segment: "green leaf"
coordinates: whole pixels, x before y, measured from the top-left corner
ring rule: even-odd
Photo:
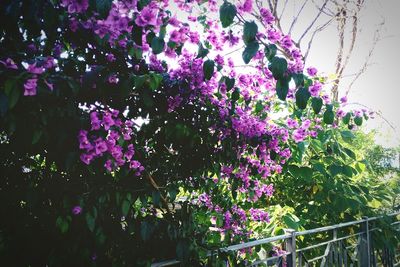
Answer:
[[[259,48],[259,45],[257,41],[249,42],[242,54],[243,62],[244,60],[245,64],[248,64],[251,60],[256,54]]]
[[[270,60],[275,57],[277,50],[277,46],[274,44],[268,44],[270,45],[266,45],[264,49],[265,56],[266,56],[268,60]]]
[[[351,116],[351,113],[347,113],[342,119],[343,123],[345,124],[349,124]]]
[[[123,216],[127,216],[128,213],[131,205],[130,201],[126,200],[124,200],[122,204],[122,214]]]
[[[139,76],[134,76],[134,83],[135,89],[141,89],[145,82],[148,77],[147,75],[137,75]]]
[[[340,133],[343,140],[348,143],[352,142],[353,139],[355,139],[355,135],[350,131],[346,130],[345,131],[341,131]]]
[[[235,89],[231,96],[231,100],[234,102],[235,102],[239,99],[240,95],[240,91],[239,88],[235,88]]]
[[[236,6],[227,1],[224,1],[224,2],[220,8],[219,12],[220,18],[221,23],[223,28],[225,28],[231,25],[237,13]]]
[[[198,58],[204,58],[209,52],[209,50],[205,48],[204,47],[201,42],[198,47],[197,59]]]
[[[329,124],[333,124],[334,120],[334,111],[333,113],[332,109],[328,108],[327,109],[324,113],[323,118],[324,123]]]
[[[260,101],[257,101],[255,108],[255,112],[258,113],[264,110],[265,107],[264,106],[262,103],[261,99]]]
[[[336,176],[338,174],[343,173],[343,169],[342,166],[334,164],[332,165],[330,165],[329,168],[329,172],[331,173],[332,177]]]
[[[34,131],[32,139],[32,144],[36,144],[40,139],[42,135],[43,131],[40,129],[38,129]]]
[[[296,104],[299,109],[305,109],[307,105],[308,99],[309,99],[311,95],[307,88],[301,87],[303,88],[298,89],[296,92],[295,96],[296,100]]]
[[[292,78],[295,83],[295,84],[297,88],[300,87],[304,86],[304,75],[301,73],[294,73],[293,75],[292,73]]]
[[[155,73],[150,73],[150,78],[149,83],[150,89],[154,91],[154,90],[158,89],[159,85],[160,85],[163,78],[161,74]]]
[[[353,175],[353,171],[352,167],[348,166],[349,165],[345,165],[343,166],[342,167],[342,173],[347,176],[350,177],[354,176]]]
[[[206,60],[203,65],[203,69],[204,77],[206,80],[212,79],[211,78],[214,72],[214,66],[215,64],[213,60]]]
[[[225,89],[228,91],[229,91],[234,87],[235,83],[235,79],[233,78],[225,77],[225,83],[227,88]]]
[[[258,27],[256,23],[253,21],[251,22],[246,22],[244,23],[243,34],[243,40],[246,45],[247,45],[252,42],[255,41],[255,38],[258,31]]]
[[[8,109],[8,99],[6,95],[2,92],[0,90],[0,115],[3,116],[4,116]]]
[[[16,104],[21,94],[21,89],[20,91],[17,87],[16,89],[16,80],[10,79],[5,82],[4,87],[5,91],[4,91],[8,98],[8,105],[9,109],[12,109]]]
[[[351,158],[355,160],[356,160],[356,154],[351,150],[347,148],[345,148],[343,149],[346,154]]]
[[[142,221],[140,229],[141,236],[144,241],[145,241],[149,240],[154,230],[154,227],[150,223],[146,221]]]
[[[96,218],[88,212],[89,213],[86,213],[85,217],[87,225],[90,231],[93,232],[95,228],[95,224]]]
[[[112,0],[96,0],[96,9],[97,11],[103,18],[108,16],[106,15],[108,15],[112,5]]]
[[[285,101],[288,93],[289,86],[288,81],[284,79],[281,79],[276,82],[276,91],[277,95],[280,100]]]
[[[287,227],[291,228],[292,229],[297,230],[299,226],[297,222],[296,222],[294,218],[288,214],[285,214],[282,218]]]
[[[151,42],[151,47],[154,54],[158,54],[162,52],[164,50],[165,42],[162,38],[158,37],[154,37]]]
[[[69,224],[67,220],[63,219],[60,215],[56,220],[56,225],[60,230],[60,232],[64,234],[65,233],[67,232],[69,228]]]
[[[313,171],[314,170],[308,167],[299,167],[295,165],[289,165],[288,168],[289,172],[291,173],[294,178],[300,178],[303,180],[307,181],[311,181],[312,179]]]
[[[322,99],[318,97],[314,97],[313,96],[311,105],[313,110],[317,115],[319,113],[322,107],[323,103]]]
[[[363,122],[363,118],[361,117],[356,116],[355,118],[354,116],[354,122],[357,126],[361,126]]]
[[[287,70],[287,61],[283,58],[279,57],[275,57],[271,59],[268,66],[269,69],[272,73],[274,78],[278,80],[278,79],[282,78],[285,73]]]
[[[161,196],[159,191],[153,191],[152,194],[152,198],[153,204],[157,207],[161,206],[160,205]]]

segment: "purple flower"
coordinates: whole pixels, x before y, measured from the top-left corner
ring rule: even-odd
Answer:
[[[251,0],[245,0],[243,4],[238,7],[240,11],[241,10],[243,12],[251,12],[253,8],[253,1]]]
[[[27,80],[24,85],[24,96],[33,96],[37,94],[37,78],[32,78]]]
[[[261,8],[260,11],[261,16],[264,23],[269,24],[273,23],[275,19],[271,12],[269,12],[271,11],[265,8]]]
[[[54,68],[56,65],[54,58],[50,56],[49,55],[46,59],[46,60],[43,66],[47,69]]]
[[[344,96],[340,98],[340,102],[344,104],[347,103],[348,99],[347,100],[347,96]]]
[[[141,10],[139,14],[135,20],[136,25],[143,27],[150,25],[151,26],[156,26],[157,24],[157,11],[153,9],[148,6],[146,6]]]
[[[116,60],[115,56],[111,53],[108,53],[106,57],[107,61],[112,62],[116,61]]]
[[[67,7],[68,9],[68,13],[80,13],[85,12],[89,5],[89,1],[87,0],[62,0],[62,6]]]
[[[307,67],[307,73],[312,77],[314,77],[317,73],[317,69],[313,67],[309,67],[308,69]]]
[[[73,206],[72,212],[74,215],[78,215],[81,214],[82,210],[83,209],[79,206],[75,206],[74,208]]]
[[[117,84],[118,82],[118,78],[116,74],[112,74],[114,75],[110,75],[108,78],[108,82],[111,84]]]
[[[309,87],[309,91],[312,96],[314,97],[318,97],[320,92],[322,88],[322,84],[318,82],[315,82],[314,84]]]
[[[18,67],[15,63],[11,58],[8,58],[4,61],[0,60],[0,64],[1,62],[6,68],[13,69],[18,69]]]
[[[105,152],[107,151],[107,146],[105,141],[101,138],[98,138],[94,141],[95,145],[95,151],[96,155],[101,155]]]
[[[102,120],[104,127],[105,130],[109,130],[111,126],[115,125],[115,122],[110,113],[106,112],[103,117],[103,120]]]
[[[95,111],[90,113],[91,125],[91,130],[99,130],[101,125],[101,122],[99,118],[98,117],[98,113]]]
[[[293,43],[291,37],[289,35],[285,35],[281,40],[280,42],[283,47],[287,49],[290,49],[293,45]]]
[[[52,83],[50,83],[46,80],[44,80],[44,82],[48,87],[52,92],[54,88]]]
[[[176,30],[173,30],[170,34],[170,40],[176,43],[180,43],[181,41],[181,39],[182,37],[180,32]]]
[[[93,160],[93,156],[90,154],[84,154],[86,153],[80,155],[80,157],[81,161],[85,163],[87,165],[89,165],[92,160]]]
[[[105,163],[104,166],[110,173],[112,170],[112,160],[108,159]]]
[[[36,62],[33,64],[29,64],[27,68],[27,71],[33,74],[41,74],[46,70],[42,67],[38,67],[36,66]]]
[[[69,27],[72,32],[76,32],[78,29],[79,25],[78,21],[74,18],[71,18],[69,22]]]

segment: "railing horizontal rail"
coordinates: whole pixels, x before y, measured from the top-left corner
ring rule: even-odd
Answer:
[[[233,251],[242,249],[252,247],[259,245],[265,244],[280,240],[284,240],[289,238],[292,236],[289,234],[284,234],[286,235],[282,235],[271,237],[261,239],[252,241],[245,243],[234,245],[219,249],[221,250],[219,251],[226,252]]]
[[[320,246],[326,245],[330,243],[339,241],[364,234],[366,232],[360,232],[358,233],[357,233],[350,235],[334,239],[329,240],[321,243],[315,244],[317,245],[313,245],[300,249],[296,250],[296,252],[301,252],[315,248],[319,247]]]

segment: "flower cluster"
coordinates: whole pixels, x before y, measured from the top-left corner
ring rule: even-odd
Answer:
[[[119,113],[116,109],[107,109],[100,111],[95,110],[90,113],[91,128],[90,131],[85,130],[81,130],[78,135],[79,143],[79,148],[84,151],[80,157],[81,161],[88,165],[97,158],[101,158],[105,160],[104,166],[109,173],[125,165],[127,165],[129,169],[133,170],[136,176],[139,176],[144,169],[140,162],[134,159],[135,151],[132,141],[134,123],[130,120],[123,121],[118,117]]]

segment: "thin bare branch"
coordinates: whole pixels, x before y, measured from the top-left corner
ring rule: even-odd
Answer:
[[[381,40],[381,36],[380,34],[384,24],[385,24],[384,18],[381,23],[379,25],[374,34],[373,41],[373,42],[367,56],[363,65],[359,71],[358,71],[353,79],[349,85],[346,91],[346,96],[347,96],[352,88],[353,85],[362,74],[365,73],[370,63],[369,63],[375,50],[376,46],[379,42]]]
[[[316,16],[309,26],[308,26],[299,39],[297,43],[300,45],[301,41],[304,37],[311,29],[314,25],[320,16],[321,16],[322,12],[321,10],[323,10],[328,2],[330,0],[325,0],[325,1],[321,8],[318,12]]]
[[[308,2],[310,0],[305,0],[302,5],[296,16],[294,17],[289,29],[288,34],[290,35],[292,30],[298,19],[301,13]]]
[[[286,9],[288,2],[288,0],[285,0],[285,2],[279,17],[279,22],[281,20],[282,16]]]
[[[332,23],[333,19],[333,17],[326,22],[317,28],[313,33],[308,43],[306,52],[305,53],[304,58],[304,62],[305,62],[309,54],[312,44],[313,41],[316,35],[323,30],[330,24]]]

